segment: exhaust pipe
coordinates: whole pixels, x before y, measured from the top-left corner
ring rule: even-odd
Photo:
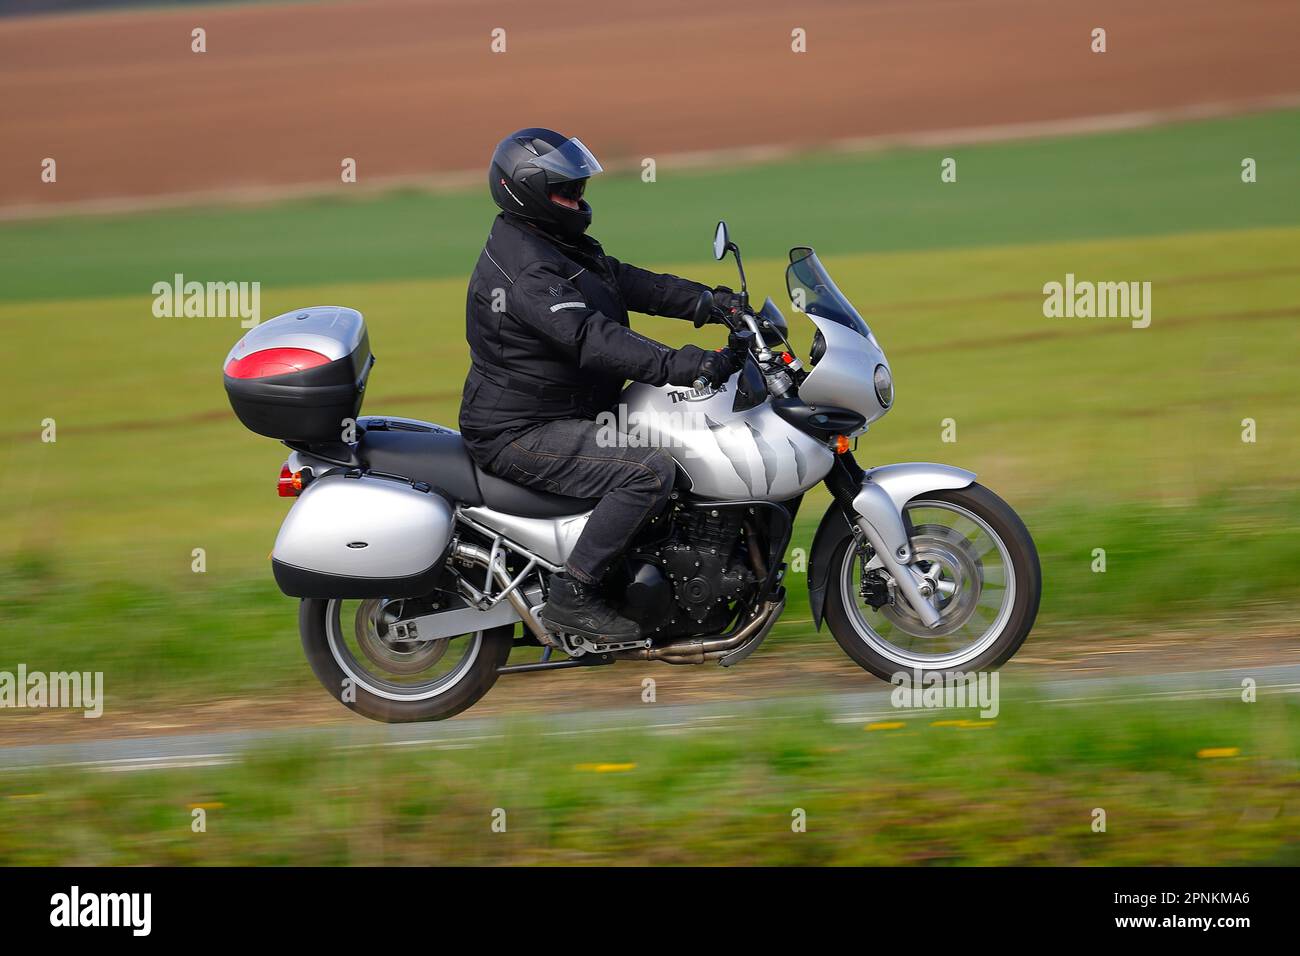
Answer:
[[[616,659],[659,661],[674,664],[698,664],[722,658],[764,630],[784,606],[784,600],[767,602],[761,611],[735,633],[726,637],[692,638],[657,647],[616,652]]]

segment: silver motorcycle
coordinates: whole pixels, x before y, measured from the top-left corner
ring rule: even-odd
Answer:
[[[559,571],[597,503],[519,486],[478,469],[454,429],[406,418],[358,416],[373,358],[361,314],[345,307],[314,307],[276,317],[248,332],[226,358],[224,381],[233,409],[246,426],[291,448],[277,485],[281,495],[294,498],[271,553],[274,577],[284,594],[301,599],[299,623],[303,648],[318,679],[342,703],[367,717],[390,722],[443,719],[469,708],[502,676],[636,660],[734,666],[760,646],[786,608],[787,552],[804,493],[823,482],[833,498],[810,543],[806,580],[813,625],[825,623],[848,656],[874,675],[969,672],[998,667],[1014,654],[1034,624],[1042,584],[1034,541],[1014,511],[964,469],[928,462],[859,467],[851,446],[895,401],[891,367],[872,332],[809,247],[795,247],[785,274],[791,302],[817,328],[805,365],[789,346],[787,322],[771,299],[729,317],[728,347],[744,360],[741,370],[717,388],[629,385],[607,423],[610,442],[654,441],[671,451],[680,477],[667,509],[643,527],[605,583],[613,604],[641,627],[642,639],[610,643],[547,629],[539,617],[551,575]],[[749,298],[739,249],[719,222],[713,243],[716,259],[734,255],[746,303]],[[709,318],[712,302],[705,292],[696,311],[697,328]],[[532,648],[525,662],[509,663],[512,650]]]

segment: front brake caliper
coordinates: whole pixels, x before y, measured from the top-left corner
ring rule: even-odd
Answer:
[[[893,599],[889,586],[889,580],[871,546],[855,527],[855,544],[861,569],[861,582],[859,591],[860,599],[876,610],[887,604],[891,604]]]
[[[887,576],[881,570],[871,570],[863,574],[860,592],[862,600],[876,610],[892,602]]]

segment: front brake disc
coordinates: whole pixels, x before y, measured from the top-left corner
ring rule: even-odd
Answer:
[[[925,525],[915,530],[914,542],[915,562],[926,563],[926,577],[931,579],[941,588],[937,604],[941,621],[936,628],[927,628],[910,607],[896,602],[880,608],[879,613],[900,630],[914,637],[931,638],[949,635],[964,626],[974,612],[983,588],[983,576],[979,560],[972,554],[969,543],[956,531],[943,525]]]

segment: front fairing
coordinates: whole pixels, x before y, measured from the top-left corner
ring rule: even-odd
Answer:
[[[874,383],[877,366],[890,370],[888,362],[873,333],[845,296],[839,290],[811,248],[798,246],[790,252],[791,263],[787,270],[787,284],[793,305],[813,322],[825,344],[815,363],[810,362],[811,370],[799,389],[800,398],[809,405],[823,405],[847,408],[863,416],[865,420],[859,434],[872,422],[884,415],[890,406],[882,403]]]

